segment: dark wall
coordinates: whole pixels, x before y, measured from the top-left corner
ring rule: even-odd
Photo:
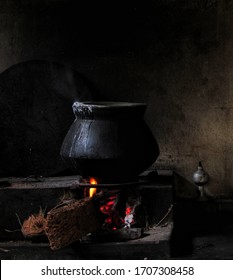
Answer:
[[[104,1],[93,4],[90,0],[80,4],[73,0],[15,1],[6,1],[0,0],[0,70],[3,71],[14,64],[28,60],[40,59],[59,62],[77,71],[86,77],[93,93],[94,98],[109,100],[147,102],[148,106],[145,117],[160,145],[160,156],[154,165],[158,168],[173,168],[190,180],[198,161],[202,161],[211,178],[208,188],[209,195],[233,195],[233,159],[232,114],[233,94],[232,88],[233,74],[233,0],[180,1],[172,0],[159,1],[151,0],[137,4],[133,1]]]

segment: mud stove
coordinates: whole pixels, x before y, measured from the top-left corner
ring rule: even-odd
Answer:
[[[89,192],[86,183],[80,183],[80,176],[72,176],[34,179],[36,178],[25,179],[9,178],[1,181],[1,208],[3,212],[1,216],[1,242],[0,251],[1,259],[125,259],[166,259],[170,257],[170,239],[172,227],[173,183],[173,173],[169,171],[149,171],[139,176],[136,185],[127,184],[121,186],[120,193],[118,184],[108,189],[98,186],[98,204],[102,213],[101,227],[90,234],[83,234],[82,238],[60,248],[53,248],[46,235],[37,233],[26,236],[22,231],[23,222],[33,215],[40,212],[49,213],[52,209],[57,211],[66,205],[71,206],[73,199],[77,202],[85,198]],[[65,229],[61,233],[73,230],[64,226],[68,222],[73,225],[71,211],[66,221],[61,222],[60,229]],[[89,224],[94,222],[88,213],[83,213],[85,219],[84,224],[89,229]],[[63,241],[58,238],[57,244]],[[76,229],[79,229],[76,222]]]
[[[2,257],[41,259],[42,258],[109,259],[121,258],[125,259],[168,258],[170,254],[169,249],[169,237],[171,233],[172,225],[171,221],[173,200],[173,176],[172,172],[148,170],[159,154],[159,148],[157,142],[143,118],[146,107],[145,103],[109,102],[74,102],[73,107],[75,118],[67,134],[61,147],[61,156],[73,172],[74,176],[46,178],[31,178],[21,179],[7,178],[1,180],[2,202],[2,208],[5,212],[2,218],[1,239],[9,242],[2,244]]]

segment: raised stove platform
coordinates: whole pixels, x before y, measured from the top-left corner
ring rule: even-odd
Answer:
[[[0,218],[0,255],[1,259],[167,259],[170,255],[170,237],[172,230],[172,226],[171,217],[172,211],[168,212],[173,202],[173,176],[172,172],[162,172],[157,176],[144,181],[145,177],[141,177],[140,192],[148,214],[148,229],[141,238],[135,240],[116,242],[76,242],[71,245],[53,252],[45,240],[39,243],[39,240],[34,241],[26,240],[20,230],[20,224],[32,214],[38,213],[40,208],[48,211],[58,204],[62,198],[71,196],[77,198],[82,196],[83,188],[78,185],[79,177],[75,176],[33,179],[35,178],[24,179],[20,178],[5,178],[0,180],[0,208],[2,214]]]

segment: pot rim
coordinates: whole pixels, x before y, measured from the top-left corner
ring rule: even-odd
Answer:
[[[78,107],[95,108],[112,108],[137,107],[146,107],[147,105],[147,103],[126,102],[122,102],[116,101],[118,102],[110,101],[85,101],[81,102],[75,101],[73,104],[73,106]]]

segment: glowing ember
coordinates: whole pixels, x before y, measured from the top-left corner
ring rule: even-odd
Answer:
[[[99,197],[95,196],[96,200],[99,204],[99,209],[101,213],[100,217],[103,221],[102,228],[105,229],[115,230],[125,228],[129,228],[138,226],[137,217],[135,212],[136,208],[140,210],[141,198],[140,196],[126,192],[125,195],[122,190],[116,189],[111,190],[99,188],[101,187],[95,178],[89,177],[83,181],[88,185],[84,190],[84,196],[88,196],[92,198],[98,191],[98,196]]]
[[[125,215],[127,215],[131,214],[132,209],[129,207],[127,207],[125,213]]]

